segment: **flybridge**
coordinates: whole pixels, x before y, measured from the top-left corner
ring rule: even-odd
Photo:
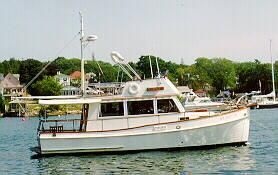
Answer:
[[[178,90],[167,77],[161,77],[163,78],[146,79],[148,80],[138,81],[133,81],[127,82],[123,90],[122,95],[122,96],[126,97],[130,97],[135,96],[133,97],[143,96],[141,97],[148,96],[159,96],[166,95],[166,94],[170,96],[176,96],[180,95],[179,91]]]

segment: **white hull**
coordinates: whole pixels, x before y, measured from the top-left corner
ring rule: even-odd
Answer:
[[[56,136],[50,133],[44,133],[39,136],[41,154],[64,153],[89,152],[126,151],[172,148],[183,147],[206,146],[213,145],[235,143],[243,143],[248,141],[249,131],[249,109],[242,109],[237,111],[212,117],[206,117],[198,119],[160,124],[116,131],[96,132],[66,133],[56,133]]]

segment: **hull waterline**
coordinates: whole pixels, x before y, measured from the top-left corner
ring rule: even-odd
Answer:
[[[278,108],[278,103],[274,103],[276,104],[263,104],[257,105],[257,109],[267,109]]]

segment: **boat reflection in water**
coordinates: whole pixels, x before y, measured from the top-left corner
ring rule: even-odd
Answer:
[[[58,174],[62,172],[73,173],[108,174],[137,174],[135,173],[144,174],[180,174],[211,173],[240,172],[252,173],[255,168],[256,161],[252,157],[250,147],[246,146],[244,147],[224,147],[206,150],[199,150],[159,151],[143,152],[132,154],[101,155],[89,154],[81,156],[59,156],[43,158],[39,159],[38,167],[41,172],[46,172],[50,174]]]

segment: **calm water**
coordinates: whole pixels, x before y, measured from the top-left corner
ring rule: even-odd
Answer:
[[[179,174],[183,175],[188,174],[210,174],[208,173],[221,174],[278,174],[278,119],[278,109],[270,110],[255,110],[251,111],[251,116],[250,145],[237,147],[224,147],[207,150],[190,150],[168,151],[156,151],[127,154],[97,155],[92,154],[79,156],[59,156],[40,158],[32,158],[33,153],[28,149],[36,145],[36,131],[38,119],[34,118],[23,121],[18,118],[0,118],[0,174]]]

